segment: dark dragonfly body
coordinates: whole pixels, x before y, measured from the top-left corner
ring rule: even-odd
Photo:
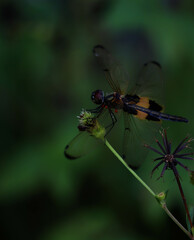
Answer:
[[[93,48],[93,53],[104,73],[107,82],[112,90],[110,94],[105,95],[102,90],[97,90],[93,92],[91,97],[93,102],[98,105],[96,108],[87,111],[95,114],[94,118],[96,118],[106,129],[106,136],[109,133],[117,121],[116,114],[118,111],[122,112],[124,122],[122,150],[122,156],[129,165],[135,167],[139,167],[147,154],[147,150],[144,146],[144,144],[152,144],[153,140],[157,134],[160,127],[161,120],[167,120],[179,122],[189,122],[186,118],[163,113],[164,93],[164,81],[161,66],[158,62],[152,61],[145,63],[142,68],[139,75],[136,79],[130,77],[121,64],[101,45],[98,45]],[[84,127],[79,128],[79,133],[65,149],[65,156],[72,159],[78,158],[90,149],[88,145],[90,141],[91,137]],[[105,118],[105,113],[109,113],[110,120]],[[87,150],[84,153],[83,149]]]
[[[171,114],[162,113],[163,107],[154,101],[146,97],[142,97],[142,98],[136,95],[120,95],[119,93],[115,92],[110,94],[106,96],[104,96],[104,92],[101,90],[97,90],[93,92],[91,97],[93,102],[101,105],[95,109],[91,110],[93,112],[99,113],[101,112],[103,108],[108,108],[112,115],[114,115],[113,111],[112,110],[114,109],[116,113],[118,109],[123,109],[123,111],[132,114],[136,117],[140,119],[144,119],[154,121],[167,120],[181,122],[189,122],[186,118],[178,116],[170,115]]]

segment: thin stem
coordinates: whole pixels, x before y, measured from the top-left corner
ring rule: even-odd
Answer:
[[[159,202],[161,206],[167,214],[177,225],[191,240],[194,240],[194,239],[190,232],[185,229],[181,224],[172,214],[168,209],[164,200],[160,200],[158,199],[158,195],[156,195],[152,189],[139,177],[127,164],[122,158],[114,149],[105,138],[104,141],[105,144],[109,149],[119,160],[127,169],[129,171],[130,171],[133,176],[144,186],[157,201],[159,201]]]
[[[186,200],[184,194],[180,181],[179,177],[173,164],[173,171],[178,185],[181,195],[185,208],[186,212],[186,213],[190,224],[191,230],[193,226],[192,223],[188,208]]]
[[[111,151],[120,161],[131,173],[148,191],[155,197],[156,197],[156,195],[150,187],[135,173],[127,164],[122,158],[114,149],[105,138],[105,144]]]
[[[191,240],[194,240],[194,239],[190,232],[185,229],[183,225],[175,218],[169,210],[166,205],[166,203],[162,203],[162,205],[161,205],[164,210],[167,214],[179,227]]]

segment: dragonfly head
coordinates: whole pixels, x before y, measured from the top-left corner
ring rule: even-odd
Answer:
[[[91,98],[94,103],[99,105],[103,103],[104,101],[104,92],[101,90],[97,90],[93,92],[92,93]]]

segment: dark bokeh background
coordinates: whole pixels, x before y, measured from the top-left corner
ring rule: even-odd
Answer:
[[[14,1],[1,0],[0,5],[0,80],[1,143],[0,180],[0,239],[86,240],[95,239],[109,240],[144,239],[170,239],[178,237],[186,239],[185,235],[167,216],[148,192],[135,180],[103,145],[99,145],[92,153],[74,162],[69,161],[63,156],[64,147],[77,133],[77,116],[82,108],[93,108],[90,97],[92,91],[105,85],[104,77],[92,54],[92,47],[97,44],[104,44],[125,66],[133,79],[144,62],[155,59],[162,64],[166,82],[166,112],[189,117],[190,124],[166,123],[171,138],[174,145],[187,134],[194,136],[193,90],[194,82],[194,2],[190,0],[161,0],[157,1],[125,0],[116,1],[106,0],[86,0],[80,1],[22,0]],[[175,180],[170,171],[165,174],[164,180],[155,181],[160,171],[151,179],[150,174],[153,164],[152,160],[154,156],[151,152],[137,173],[156,191],[169,190],[167,202],[169,207],[178,219],[185,225],[185,213]],[[185,195],[190,206],[194,203],[194,190],[187,173],[180,169]],[[112,143],[116,146],[120,144],[113,138]],[[189,161],[184,163],[194,168]]]

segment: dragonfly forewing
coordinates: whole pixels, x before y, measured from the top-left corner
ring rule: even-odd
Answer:
[[[82,132],[79,132],[65,148],[64,154],[68,159],[73,160],[77,159],[83,156],[89,152],[90,146],[94,140],[94,136],[93,138],[89,133],[85,131],[80,131]]]
[[[132,115],[127,113],[128,112],[124,112],[124,122],[125,126],[123,138],[123,157],[126,162],[132,167],[137,168],[142,164],[145,159],[148,152],[148,149],[144,147],[144,144],[149,144],[153,143],[154,139],[154,138],[157,134],[159,129],[161,126],[160,122],[152,122],[143,120],[136,118]]]
[[[135,95],[135,94],[139,96],[140,97],[149,97],[149,99],[156,101],[160,104],[164,104],[164,82],[162,70],[160,64],[155,61],[150,61],[152,62],[145,63],[141,71],[134,87],[131,92],[131,94]]]
[[[99,63],[105,74],[105,76],[109,84],[113,91],[117,92],[121,94],[125,94],[128,87],[129,82],[129,78],[128,74],[119,62],[102,46],[100,45],[98,45],[94,47],[93,51],[94,55],[98,60]]]

